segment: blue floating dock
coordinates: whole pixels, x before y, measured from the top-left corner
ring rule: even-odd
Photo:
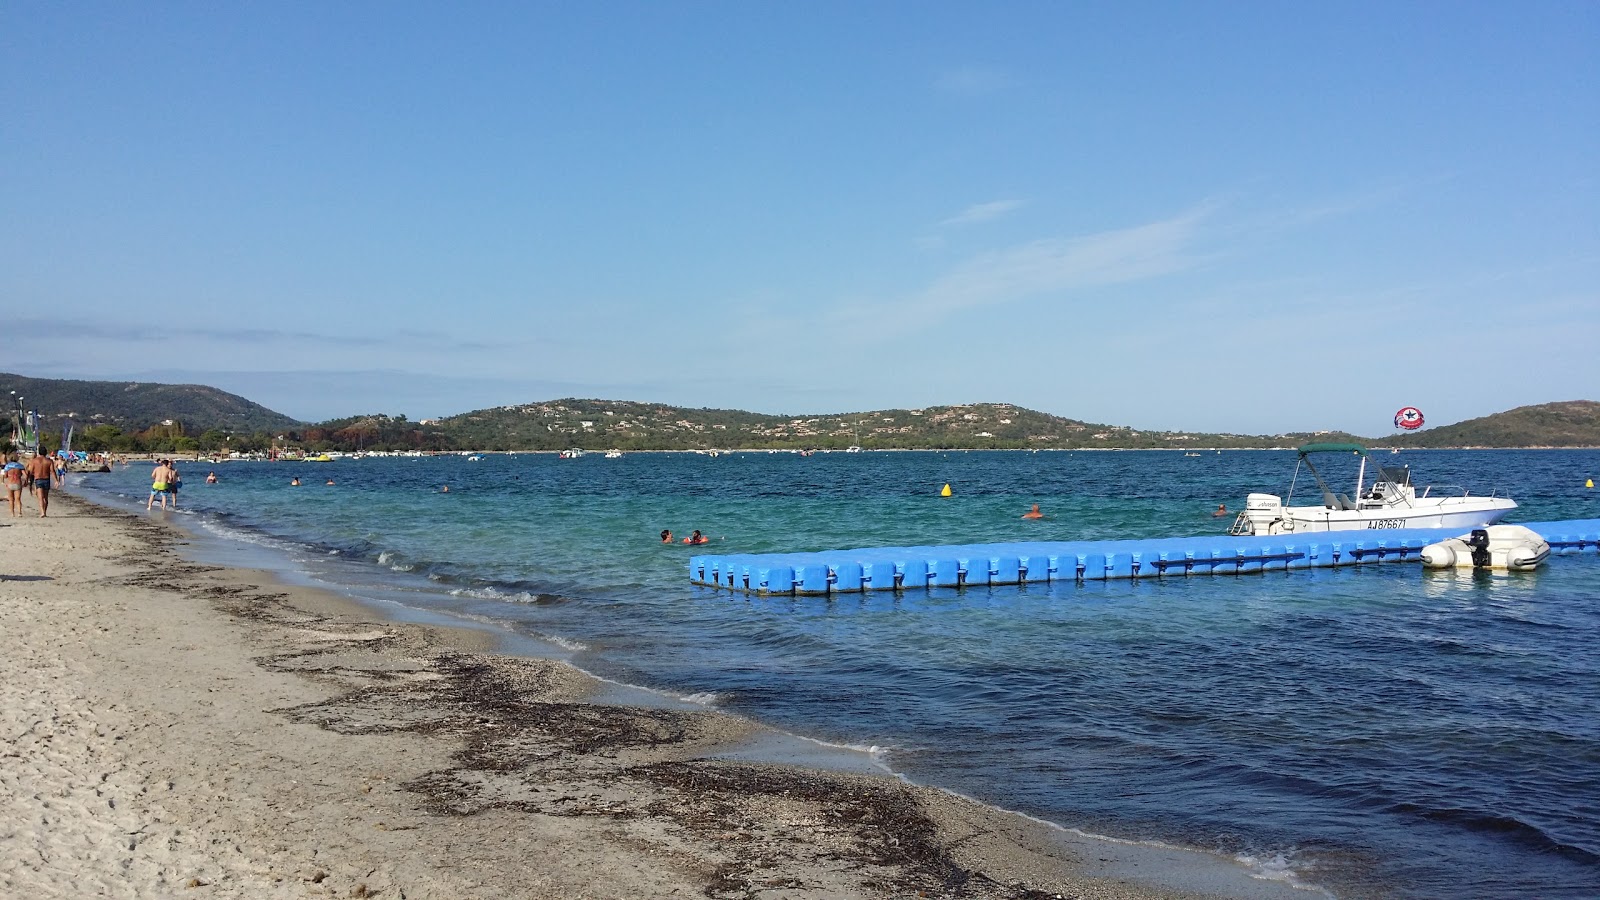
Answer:
[[[1040,542],[873,548],[783,554],[695,555],[689,561],[690,579],[694,584],[764,594],[822,595],[852,592],[1176,576],[1243,574],[1417,560],[1423,546],[1464,533],[1458,529],[1355,530],[1269,536],[1216,536],[1114,541]],[[1600,551],[1600,519],[1521,523],[1544,537],[1554,554]]]

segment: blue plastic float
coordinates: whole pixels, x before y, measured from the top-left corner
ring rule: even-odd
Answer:
[[[783,554],[695,555],[689,561],[690,580],[695,584],[763,594],[820,595],[869,591],[1201,575],[1231,575],[1417,560],[1424,545],[1462,534],[1460,528],[1338,531],[1264,537],[1211,536],[1124,541],[1039,542],[853,549]],[[1554,555],[1600,549],[1600,519],[1521,523],[1545,537]]]

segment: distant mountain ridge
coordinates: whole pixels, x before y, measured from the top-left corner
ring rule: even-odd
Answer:
[[[302,423],[237,395],[204,385],[122,381],[100,381],[35,378],[0,372],[0,398],[15,406],[11,393],[25,397],[27,409],[39,411],[47,430],[57,430],[67,417],[76,421],[81,429],[99,425],[113,425],[125,431],[139,431],[172,421],[197,434],[211,429],[245,433],[291,429]]]
[[[146,441],[149,449],[169,449],[156,442],[187,434],[202,449],[262,449],[283,436],[288,443],[319,450],[402,449],[445,450],[559,450],[567,448],[641,450],[825,449],[1195,449],[1290,447],[1314,441],[1352,441],[1376,447],[1600,447],[1600,401],[1578,400],[1528,406],[1412,434],[1366,437],[1334,432],[1269,435],[1144,430],[1071,419],[1005,403],[979,403],[831,414],[784,415],[628,401],[570,398],[482,409],[437,420],[407,421],[404,416],[364,415],[311,424],[297,421],[237,395],[201,385],[43,379],[0,373],[0,399],[12,390],[45,417],[45,433],[57,432],[64,417],[74,417],[82,434],[99,425],[127,432],[121,442],[102,428],[97,440],[124,450]],[[170,420],[182,428],[156,429]]]
[[[1291,447],[1315,441],[1351,441],[1378,447],[1600,447],[1600,402],[1572,401],[1531,406],[1413,434],[1365,437],[1339,432],[1295,433],[1265,436],[1228,433],[1157,431],[1085,422],[998,402],[836,414],[792,416],[591,399],[565,399],[479,410],[440,420],[435,425],[462,449],[505,450],[554,450],[569,447],[635,449],[844,449],[852,445],[868,449],[1174,449]]]

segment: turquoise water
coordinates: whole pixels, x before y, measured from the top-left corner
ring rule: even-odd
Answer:
[[[303,570],[362,595],[491,620],[558,644],[587,671],[689,696],[825,741],[880,749],[888,766],[909,776],[1084,831],[1212,850],[1347,896],[1594,897],[1600,885],[1600,556],[1557,556],[1541,571],[1510,576],[1426,572],[1409,564],[1245,576],[882,593],[825,598],[755,598],[688,585],[688,547],[658,543],[660,529],[710,534],[713,552],[791,551],[879,545],[1145,537],[1218,533],[1232,520],[1210,517],[1218,502],[1237,509],[1251,490],[1286,491],[1293,453],[966,453],[651,455],[563,460],[546,455],[183,466],[185,523],[288,556]],[[1600,452],[1414,451],[1380,460],[1413,464],[1418,482],[1507,491],[1522,505],[1510,522],[1600,517],[1600,500],[1582,482],[1600,473]],[[143,502],[148,465],[83,480],[116,503]],[[1049,519],[1018,518],[1035,501]]]

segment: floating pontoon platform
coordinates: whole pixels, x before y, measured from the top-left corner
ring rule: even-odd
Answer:
[[[1117,541],[1040,542],[856,549],[784,554],[696,555],[689,560],[690,580],[695,584],[763,594],[821,595],[870,591],[1201,575],[1229,575],[1417,560],[1424,545],[1463,534],[1461,529],[1344,530],[1340,531],[1258,537],[1217,536]],[[1600,519],[1521,523],[1543,536],[1555,554],[1600,550]]]

